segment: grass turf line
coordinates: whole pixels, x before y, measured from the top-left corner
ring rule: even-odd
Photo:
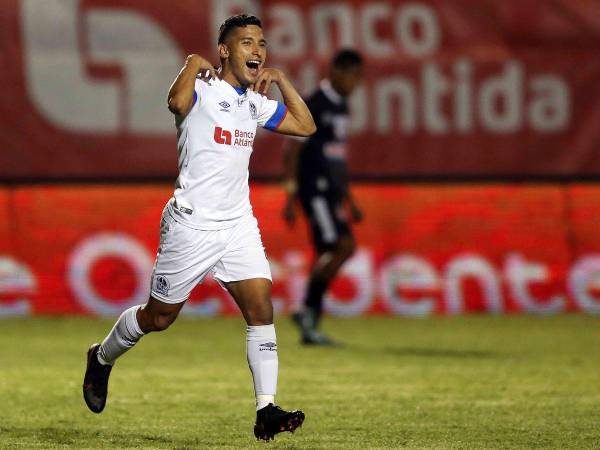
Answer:
[[[343,349],[301,348],[289,319],[280,316],[277,321],[280,367],[278,402],[284,408],[302,408],[307,416],[304,427],[294,434],[279,434],[269,448],[294,449],[367,449],[408,448],[413,449],[600,448],[600,320],[578,314],[544,318],[521,316],[496,317],[480,316],[418,320],[391,318],[325,319],[325,330],[349,344]],[[0,449],[148,449],[261,448],[267,444],[255,442],[252,432],[255,414],[251,379],[245,358],[245,328],[240,317],[205,320],[180,319],[166,332],[149,335],[117,363],[111,377],[108,406],[100,416],[88,411],[81,397],[81,386],[87,346],[103,338],[113,321],[82,318],[34,318],[0,321]]]

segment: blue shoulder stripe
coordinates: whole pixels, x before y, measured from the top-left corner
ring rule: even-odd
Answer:
[[[277,107],[274,113],[269,120],[265,123],[264,128],[269,130],[273,130],[277,129],[285,117],[287,113],[287,107],[283,103],[279,102],[278,103]]]

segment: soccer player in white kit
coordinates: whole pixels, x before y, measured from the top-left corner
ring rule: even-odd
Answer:
[[[174,194],[163,211],[160,230],[160,241],[151,282],[151,296],[146,304],[135,306],[123,312],[106,338],[89,349],[83,387],[84,400],[92,412],[101,413],[106,403],[109,374],[116,359],[136,344],[141,337],[149,332],[165,330],[175,319],[193,289],[211,270],[236,301],[247,323],[247,356],[255,388],[257,415],[254,432],[257,439],[269,440],[282,431],[293,431],[302,424],[305,415],[300,411],[285,411],[275,405],[278,361],[271,295],[271,275],[258,228],[249,200],[248,167],[257,125],[280,133],[309,137],[316,129],[313,119],[303,100],[281,71],[264,67],[267,51],[260,20],[253,16],[239,15],[228,18],[220,28],[218,46],[221,68],[217,71],[205,58],[191,54],[169,90],[168,107],[175,116],[179,157],[179,173]],[[283,104],[266,98],[271,83],[277,83],[283,98]]]

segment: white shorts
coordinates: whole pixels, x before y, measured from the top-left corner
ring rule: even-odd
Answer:
[[[263,278],[271,280],[271,273],[262,242],[256,218],[251,215],[241,218],[235,226],[221,230],[201,230],[190,228],[176,221],[166,207],[162,216],[160,230],[160,242],[151,279],[151,296],[165,303],[179,303],[187,300],[194,287],[201,282],[210,271],[214,271],[214,278],[221,283],[256,278]]]

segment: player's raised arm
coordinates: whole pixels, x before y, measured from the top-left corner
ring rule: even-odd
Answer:
[[[174,81],[169,90],[168,99],[168,108],[174,115],[184,116],[188,114],[194,104],[195,82],[196,78],[199,74],[203,77],[212,78],[216,77],[215,69],[207,60],[196,54],[192,54],[187,57],[185,64]]]
[[[285,117],[281,123],[274,131],[284,134],[300,136],[311,136],[316,130],[316,126],[309,110],[304,101],[282,71],[270,68],[266,68],[261,71],[253,88],[256,92],[266,95],[270,87],[271,83],[277,83],[283,97],[283,101],[288,111]]]

